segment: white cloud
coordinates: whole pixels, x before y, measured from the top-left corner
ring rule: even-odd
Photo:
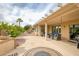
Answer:
[[[0,6],[4,7],[1,9],[0,10],[0,14],[4,15],[4,19],[3,20],[10,23],[15,23],[16,25],[16,19],[20,17],[22,18],[24,22],[23,21],[22,26],[23,26],[27,24],[32,24],[32,25],[36,23],[37,21],[41,19],[41,17],[45,17],[43,16],[48,13],[48,12],[52,7],[53,6],[55,5],[53,4],[46,5],[48,6],[42,11],[36,12],[31,9],[27,8],[25,9],[16,7],[12,7],[11,5],[6,4],[6,7],[5,4],[0,4]],[[39,6],[38,5],[38,7],[39,7]]]

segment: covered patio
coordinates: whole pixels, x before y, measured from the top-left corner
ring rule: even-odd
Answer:
[[[45,40],[47,38],[49,34],[52,34],[53,38],[54,37],[53,33],[56,32],[60,35],[60,39],[63,40],[67,40],[68,42],[71,38],[70,37],[70,32],[71,32],[70,28],[71,24],[73,27],[73,25],[77,25],[78,30],[79,28],[79,15],[78,17],[79,13],[79,4],[72,3],[74,4],[67,4],[62,7],[51,15],[46,18],[45,18],[36,24],[34,25],[35,29],[35,35],[40,35],[38,36],[42,35],[45,36]]]

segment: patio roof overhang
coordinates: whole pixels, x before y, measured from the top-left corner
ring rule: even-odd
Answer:
[[[34,25],[44,25],[46,23],[49,25],[55,25],[60,24],[66,22],[77,20],[79,20],[79,4],[75,3],[71,3],[73,4],[68,4],[62,7],[57,11],[55,12],[51,15],[44,19],[40,21],[36,24]]]

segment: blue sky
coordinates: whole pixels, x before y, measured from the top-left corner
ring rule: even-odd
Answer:
[[[0,21],[4,21],[9,23],[12,24],[12,23],[17,24],[16,21],[17,18],[22,18],[23,21],[25,21],[20,24],[23,26],[24,26],[28,24],[31,24],[32,25],[39,21],[41,18],[45,16],[45,14],[48,14],[49,12],[49,10],[54,10],[54,12],[57,8],[57,4],[53,3],[0,3]]]

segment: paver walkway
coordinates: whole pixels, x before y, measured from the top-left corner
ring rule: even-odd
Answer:
[[[45,47],[53,49],[59,52],[63,55],[68,56],[77,56],[78,55],[79,57],[79,49],[77,49],[75,45],[69,44],[65,42],[61,41],[58,41],[50,39],[45,40],[45,38],[44,37],[36,36],[22,36],[21,38],[26,39],[26,42],[17,48],[21,48],[22,47],[27,51],[33,48],[41,47]],[[19,38],[21,37],[17,37]]]
[[[13,51],[9,51],[11,52],[6,55],[16,52],[20,55],[23,55],[25,52],[30,50],[31,49],[39,47],[44,47],[52,49],[57,51],[63,55],[64,56],[79,56],[79,49],[77,49],[75,45],[70,44],[66,42],[54,40],[52,39],[47,39],[46,41],[44,37],[36,36],[21,36],[16,38],[19,39],[19,38],[22,39],[20,38],[25,39],[25,42],[14,50]]]

